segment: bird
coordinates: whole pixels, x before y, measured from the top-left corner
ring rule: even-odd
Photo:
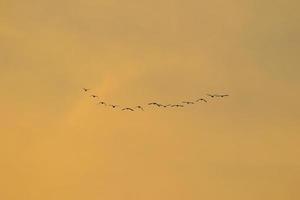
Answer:
[[[194,104],[194,102],[184,101],[182,101],[182,103],[187,104]]]
[[[86,92],[90,90],[91,89],[86,88],[81,88]]]
[[[207,103],[207,100],[203,98],[201,98],[195,101],[198,102],[202,101],[206,103]]]
[[[107,105],[105,102],[101,101],[97,104],[106,105]]]
[[[159,107],[162,106],[162,105],[155,102],[151,103],[148,103],[148,105],[154,105]]]
[[[207,94],[207,96],[211,97],[212,98],[216,97],[216,95]]]
[[[171,105],[171,107],[184,107],[184,105],[176,104],[175,105]]]
[[[126,111],[126,110],[130,111],[134,111],[134,109],[130,108],[123,108],[122,111]]]
[[[141,106],[137,106],[134,108],[137,108],[143,111],[144,111],[143,107]]]
[[[206,94],[209,96],[213,98],[216,97],[221,97],[221,98],[229,96],[230,95],[224,94],[226,95],[220,95],[216,94],[212,95],[210,94]]]
[[[110,107],[114,108],[118,107],[118,105],[114,105],[112,104],[108,106],[110,106]]]
[[[162,107],[166,108],[172,105],[170,104],[166,104],[168,105],[162,105]]]
[[[221,97],[221,98],[229,96],[230,95],[216,95],[217,97]]]
[[[95,98],[99,98],[98,97],[97,95],[91,95],[91,97]]]

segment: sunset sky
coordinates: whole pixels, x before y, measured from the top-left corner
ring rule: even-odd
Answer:
[[[252,200],[300,200],[300,167],[300,27],[299,0],[289,0],[143,0],[0,0],[0,194],[0,200]],[[96,101],[82,91],[82,87],[91,88],[102,100],[121,105],[134,106],[151,102],[173,103],[204,97],[208,93],[226,93],[229,97],[187,107],[183,109],[148,109],[144,112],[123,112],[96,105]]]

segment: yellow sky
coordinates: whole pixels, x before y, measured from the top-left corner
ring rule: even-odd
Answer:
[[[174,1],[158,0],[84,0],[0,0],[0,121],[0,200],[99,200],[196,200],[200,199],[213,200],[300,200],[299,186],[300,182],[300,103],[299,55],[300,49],[299,0],[216,0],[208,1],[198,0]],[[109,110],[99,106],[81,91],[81,87],[89,87],[105,101],[132,106],[158,100],[167,103],[193,99],[209,93],[230,93],[230,98],[178,110],[126,113]]]

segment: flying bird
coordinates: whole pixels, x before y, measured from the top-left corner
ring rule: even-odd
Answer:
[[[227,95],[220,95],[216,94],[212,95],[210,94],[206,94],[209,96],[213,98],[216,97],[221,97],[221,98],[229,96],[230,95],[225,94]]]
[[[207,94],[207,96],[211,97],[212,98],[216,97],[216,95]]]
[[[230,95],[216,95],[217,97],[221,97],[221,98],[229,96]]]
[[[137,108],[143,111],[144,111],[143,107],[141,106],[137,106],[134,108]]]
[[[175,105],[171,105],[171,107],[184,107],[184,105],[176,104]]]
[[[97,104],[106,105],[107,105],[105,102],[101,101]]]
[[[187,104],[194,104],[194,102],[186,101],[182,101],[182,103]]]
[[[85,88],[81,88],[86,92],[90,90],[90,89]]]
[[[122,111],[126,111],[126,110],[130,111],[134,111],[134,109],[130,108],[123,108]]]
[[[97,95],[91,95],[91,97],[95,98],[99,98],[98,97]]]
[[[203,98],[201,98],[195,101],[198,102],[202,101],[206,103],[207,103],[207,100]]]
[[[109,105],[110,107],[115,108],[119,106],[117,105],[111,105],[113,104]]]
[[[168,105],[160,105],[165,108],[166,108],[172,105],[170,104],[166,104]]]
[[[155,102],[147,104],[150,105],[154,105],[159,107],[162,106],[162,105]]]

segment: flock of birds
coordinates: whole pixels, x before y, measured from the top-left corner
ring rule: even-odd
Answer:
[[[200,98],[194,101],[183,101],[179,104],[167,104],[167,105],[155,102],[148,103],[146,106],[152,106],[161,108],[165,108],[169,107],[174,108],[181,108],[186,106],[187,105],[191,105],[202,102],[205,103],[209,102],[208,101],[207,98]],[[131,111],[131,112],[139,110],[141,111],[145,111],[144,106],[139,105],[134,107],[123,107],[119,105],[114,104],[110,104],[106,102],[99,100],[100,99],[98,95],[92,94],[90,94],[90,97],[98,100],[98,104],[101,105],[110,107],[113,109],[120,108],[121,111]],[[222,98],[230,96],[227,94],[221,94],[223,95],[217,94],[207,94],[207,97],[210,98]],[[87,93],[92,89],[87,88],[82,88],[85,93]]]

